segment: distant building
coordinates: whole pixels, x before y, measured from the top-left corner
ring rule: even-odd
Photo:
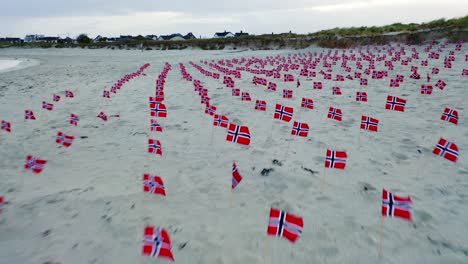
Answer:
[[[120,42],[130,41],[134,38],[130,35],[124,36],[126,35],[122,35],[115,41],[122,41]]]
[[[35,42],[54,43],[58,43],[58,42],[60,38],[58,37],[39,37],[41,38],[37,38]]]
[[[0,38],[0,42],[3,43],[7,43],[18,44],[23,43],[23,40],[20,38],[15,38],[8,37],[4,38]]]
[[[93,42],[97,43],[95,42],[101,42],[105,41],[103,37],[100,35],[97,36],[93,39]]]
[[[183,37],[183,38],[187,40],[193,39],[197,39],[196,38],[192,33],[193,32],[190,32]]]
[[[45,37],[44,35],[39,35],[35,34],[37,35],[26,35],[24,41],[25,42],[36,42],[37,40],[37,39]]]
[[[213,38],[225,38],[234,37],[234,34],[230,33],[232,32],[227,32],[226,31],[222,32],[218,32],[214,34]]]
[[[70,44],[75,43],[76,40],[73,39],[69,37],[67,37],[63,39],[59,39],[58,42],[58,43],[65,44]]]
[[[172,41],[176,41],[185,40],[184,36],[183,36],[179,33],[174,33],[176,34],[166,35],[162,35],[157,39],[161,41],[167,41],[165,40]]]
[[[146,35],[145,38],[151,40],[158,40],[158,36],[156,35]]]
[[[242,29],[239,33],[235,33],[235,35],[233,36],[238,37],[247,36],[250,34],[243,32]]]

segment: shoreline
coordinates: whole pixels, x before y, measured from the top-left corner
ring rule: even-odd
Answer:
[[[40,61],[34,59],[24,58],[16,58],[0,57],[0,73],[4,73],[18,70],[34,66],[40,64]]]

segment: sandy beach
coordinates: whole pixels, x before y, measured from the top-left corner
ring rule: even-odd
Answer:
[[[270,77],[265,78],[278,84],[276,93],[252,84],[253,74],[242,72],[242,79],[235,79],[237,88],[250,93],[253,101],[247,102],[231,95],[231,90],[223,85],[223,73],[219,80],[204,76],[188,62],[193,61],[207,70],[217,72],[199,61],[217,62],[222,59],[285,56],[301,53],[329,52],[316,46],[301,50],[239,51],[228,50],[210,51],[191,50],[163,51],[58,49],[0,49],[0,60],[20,58],[22,62],[0,73],[0,120],[11,122],[13,132],[0,131],[0,196],[4,196],[6,203],[0,216],[0,263],[48,264],[167,263],[141,256],[144,225],[162,226],[169,231],[176,263],[211,264],[262,263],[270,208],[275,207],[304,217],[304,231],[295,245],[281,238],[268,237],[269,249],[266,263],[369,263],[468,263],[468,132],[466,76],[461,76],[462,69],[468,69],[468,44],[455,53],[451,70],[443,67],[444,58],[455,45],[450,43],[438,60],[429,60],[429,67],[421,67],[421,60],[426,59],[425,46],[415,46],[422,57],[406,66],[394,61],[395,69],[383,80],[369,79],[369,86],[360,86],[358,79],[341,82],[323,79],[318,73],[324,67],[317,65],[317,78],[300,78],[301,86]],[[226,129],[213,127],[213,117],[206,115],[192,83],[182,79],[179,63],[183,63],[190,74],[208,88],[212,103],[234,123],[249,126],[252,139],[249,147],[226,142]],[[381,217],[382,187],[402,196],[409,195],[413,201],[413,223],[389,217],[384,220],[383,258],[378,256]],[[151,132],[148,98],[154,95],[156,80],[168,61],[172,66],[164,88],[168,117],[159,121],[164,133]],[[294,120],[308,122],[310,129],[308,138],[290,137],[292,124],[272,119],[275,102],[294,107]],[[348,155],[346,170],[327,169],[324,190],[320,192],[326,149],[345,150]],[[431,153],[441,136],[457,144],[461,152],[456,164]],[[162,176],[166,187],[167,197],[150,195],[142,192],[142,177],[146,173]],[[109,99],[102,99],[102,90],[108,90],[120,78],[139,69],[145,62],[152,65],[145,70],[146,75],[131,80]],[[430,76],[432,86],[441,78],[448,84],[443,91],[435,87],[432,95],[420,95],[420,88],[433,67],[440,67],[440,74]],[[25,157],[31,154],[48,161],[43,172],[36,175],[24,169]],[[405,112],[385,111],[387,94],[407,99]],[[359,130],[361,114],[380,119],[379,133]],[[439,119],[445,107],[456,109],[460,115],[458,126]],[[164,156],[148,156],[147,138],[160,139]],[[233,160],[237,162],[243,180],[231,195],[231,169]],[[76,137],[71,148],[59,147],[54,138],[59,131]],[[330,105],[343,109],[343,122],[326,119]],[[52,102],[53,93],[62,96],[51,112],[41,109],[42,101]],[[405,74],[405,81],[397,88],[389,88],[389,81],[397,74]],[[299,110],[302,97],[314,99],[314,110]],[[355,101],[356,91],[367,91],[369,102],[360,104]],[[254,111],[256,98],[267,101],[267,112]],[[411,65],[418,65],[422,80],[409,79]],[[81,118],[77,127],[70,126],[69,119],[72,112]],[[282,89],[294,89],[293,99],[282,99]],[[34,111],[37,121],[24,120],[25,109]],[[331,86],[340,86],[344,95],[332,96]],[[102,111],[111,116],[106,123],[95,116]],[[338,62],[333,67],[333,74],[346,74]],[[323,90],[313,90],[313,81],[323,81]],[[74,91],[75,98],[65,98],[65,90]],[[377,70],[384,69],[384,61],[375,62]],[[267,176],[261,174],[263,169],[272,169]],[[411,47],[406,46],[407,56],[411,56]],[[355,63],[347,63],[356,71]],[[290,71],[297,77],[300,71]]]

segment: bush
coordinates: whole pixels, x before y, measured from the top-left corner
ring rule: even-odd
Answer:
[[[80,34],[77,38],[77,42],[81,44],[87,44],[91,43],[91,39],[85,34]]]

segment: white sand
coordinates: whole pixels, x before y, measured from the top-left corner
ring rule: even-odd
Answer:
[[[409,70],[398,63],[389,77],[402,72],[406,80],[399,89],[388,88],[389,78],[382,81],[369,79],[369,87],[361,88],[356,80],[337,84],[344,90],[341,97],[331,96],[332,81],[324,81],[323,91],[312,90],[312,82],[303,80],[300,88],[279,81],[277,94],[251,84],[253,75],[245,73],[236,86],[251,93],[253,102],[240,102],[220,81],[202,76],[188,61],[215,60],[226,58],[277,56],[298,52],[321,52],[319,48],[296,51],[251,51],[236,53],[228,51],[131,51],[64,49],[0,50],[0,56],[25,58],[41,61],[40,65],[0,74],[0,118],[12,122],[12,134],[0,130],[0,193],[8,203],[0,217],[0,263],[104,263],[166,263],[140,258],[144,225],[151,224],[167,228],[173,241],[173,251],[177,263],[261,263],[270,207],[274,206],[302,216],[305,224],[302,237],[294,245],[281,238],[270,237],[268,263],[468,263],[468,119],[464,113],[468,94],[465,83],[468,77],[461,77],[461,68],[468,68],[464,58],[468,51],[466,44],[462,52],[457,52],[452,71],[443,68],[443,53],[436,65],[442,70],[431,83],[441,77],[448,85],[443,92],[435,88],[433,96],[420,96],[420,86],[436,61],[430,61],[429,67],[420,69],[422,80],[409,80]],[[236,123],[249,126],[252,137],[251,146],[243,147],[225,141],[225,130],[214,129],[214,145],[209,145],[212,129],[212,118],[200,112],[201,106],[191,84],[181,78],[178,62],[184,62],[188,72],[202,80],[219,112],[227,115]],[[410,195],[414,203],[414,225],[398,219],[385,219],[384,258],[377,257],[382,188],[386,188],[398,195]],[[274,122],[271,140],[267,140],[273,121],[273,109],[275,100],[299,109],[301,97],[313,98],[316,106],[313,111],[303,111],[298,120],[309,123],[311,130],[308,138],[294,138],[285,157],[292,123]],[[165,87],[168,118],[159,121],[165,131],[162,135],[149,131],[148,97],[153,95],[156,80],[166,61],[172,64]],[[325,192],[319,193],[326,148],[347,151],[349,159],[345,171],[327,170]],[[151,63],[146,76],[131,80],[107,104],[101,99],[102,91],[124,75],[136,70],[145,63]],[[166,183],[167,195],[164,199],[143,194],[141,178],[145,172],[160,175]],[[441,136],[459,145],[461,156],[456,164],[430,153]],[[43,173],[35,175],[22,169],[27,153],[49,160]],[[379,133],[363,132],[358,146],[360,113],[380,119]],[[384,110],[387,94],[408,98],[407,111],[403,113]],[[148,136],[161,140],[164,157],[151,157],[150,168],[145,168]],[[235,159],[244,179],[235,191],[232,209],[230,205],[231,166]],[[439,120],[446,105],[460,112],[460,124],[456,126]],[[53,139],[59,130],[76,137],[71,149],[59,148]],[[342,107],[344,116],[342,124],[325,119],[329,106]],[[63,96],[50,113],[44,113],[40,107],[43,100],[51,102],[53,92]],[[361,108],[355,102],[356,91],[367,91],[370,101]],[[121,119],[112,118],[106,124],[95,116],[102,110],[109,114],[121,114]],[[255,99],[267,100],[267,112],[253,112]],[[38,120],[24,124],[24,109],[34,110]],[[294,88],[294,99],[281,99],[282,88]],[[76,129],[68,124],[70,112],[81,117]],[[64,90],[74,90],[76,99],[64,98]],[[259,174],[263,168],[275,169],[267,178]],[[272,165],[272,159],[281,160],[282,166]],[[376,63],[377,69],[384,69],[382,63]],[[317,173],[306,172],[302,167],[311,169]],[[335,72],[341,72],[338,61]]]

